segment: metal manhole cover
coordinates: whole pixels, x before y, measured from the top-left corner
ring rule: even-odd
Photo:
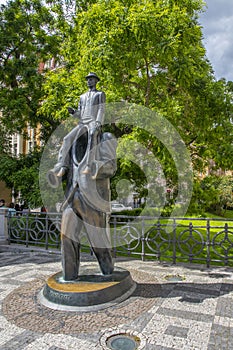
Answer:
[[[164,277],[166,278],[165,279],[170,282],[180,282],[184,280],[185,280],[185,278],[179,275],[168,275]]]
[[[125,334],[116,334],[111,336],[107,339],[106,344],[107,345],[109,349],[116,350],[136,350],[140,344],[140,339],[136,336]]]

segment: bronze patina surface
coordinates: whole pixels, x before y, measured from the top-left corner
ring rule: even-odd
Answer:
[[[79,277],[80,254],[80,237],[81,231],[84,225],[91,248],[97,259],[102,275],[108,275],[113,273],[114,267],[111,251],[111,241],[108,230],[110,214],[110,179],[114,174],[116,170],[116,149],[117,143],[115,138],[111,133],[102,131],[102,125],[104,121],[105,107],[105,93],[96,89],[96,84],[100,80],[96,73],[92,72],[86,76],[87,83],[89,90],[80,96],[80,100],[77,109],[68,108],[70,114],[79,119],[79,123],[64,137],[62,146],[59,152],[57,164],[48,172],[47,177],[49,184],[53,187],[59,186],[62,181],[66,181],[65,200],[62,206],[61,245],[62,257],[63,278],[67,281],[75,280]]]
[[[129,271],[121,268],[116,267],[114,271],[111,275],[105,276],[97,272],[97,269],[89,269],[87,273],[85,270],[81,269],[80,274],[77,280],[68,282],[64,280],[61,272],[49,277],[40,297],[40,301],[43,303],[46,298],[44,305],[53,308],[65,309],[62,306],[76,307],[74,309],[70,308],[69,311],[78,311],[77,307],[88,307],[86,310],[82,309],[82,311],[90,311],[90,306],[98,306],[99,309],[104,308],[109,306],[109,303],[121,302],[132,294],[136,288],[136,284],[132,279]],[[56,304],[54,305],[47,303],[47,301]]]

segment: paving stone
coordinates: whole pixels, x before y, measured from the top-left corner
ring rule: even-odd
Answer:
[[[36,290],[44,283],[45,277],[61,270],[61,256],[29,251],[22,253],[0,253],[0,293],[2,300],[0,304],[0,350],[102,350],[99,344],[99,340],[102,334],[117,327],[116,332],[123,330],[137,332],[139,337],[146,339],[144,350],[233,350],[233,268],[219,267],[209,269],[193,264],[192,266],[182,265],[161,264],[156,262],[143,262],[139,260],[128,259],[119,259],[115,265],[130,269],[133,277],[138,283],[138,287],[133,296],[119,306],[93,313],[74,313],[58,312],[39,305],[36,296]],[[177,275],[186,277],[184,281],[177,283],[167,283],[165,275]],[[96,258],[87,254],[82,254],[82,264],[96,263]]]
[[[18,270],[14,272],[10,273],[6,273],[8,274],[3,276],[5,277],[6,275],[8,279],[9,277],[9,279],[13,277],[18,277],[23,274],[28,272],[28,269],[21,269],[19,270]]]
[[[18,286],[24,284],[25,282],[24,280],[4,279],[0,279],[0,284],[3,285],[13,285]]]
[[[177,317],[189,320],[195,320],[203,322],[212,322],[212,321],[214,318],[214,316],[206,314],[196,313],[189,311],[187,311],[187,312],[174,309],[170,309],[162,307],[160,307],[157,311],[158,314],[175,317]]]
[[[224,293],[228,293],[233,291],[233,283],[222,283],[221,286],[221,291],[224,295]]]
[[[142,332],[142,331],[146,326],[153,316],[153,314],[148,312],[146,313],[144,313],[143,316],[141,315],[130,324],[130,328],[135,329],[137,329],[137,331]]]
[[[27,330],[14,337],[3,345],[1,347],[0,345],[0,350],[11,350],[15,348],[15,349],[19,350],[23,350],[25,346],[31,343],[36,339],[38,338],[38,334]]]
[[[190,292],[199,294],[203,294],[204,296],[213,297],[218,297],[220,294],[221,284],[217,285],[217,289],[219,289],[220,290],[216,290],[210,287],[212,286],[210,284],[208,288],[206,288],[199,286],[195,286],[195,284],[191,285],[188,285],[188,286],[184,284],[180,285],[179,284],[174,288],[177,290],[181,290],[184,292]],[[216,285],[213,287],[216,288]]]
[[[216,309],[216,314],[217,316],[221,316],[231,318],[233,318],[233,302],[229,302],[229,299],[225,298],[226,297],[222,297],[218,299]]]
[[[16,258],[4,259],[4,262],[2,258],[1,257],[0,264],[0,268],[1,266],[5,267],[7,265],[11,265],[15,264],[16,265],[22,263],[22,260],[17,257]]]
[[[189,329],[190,328],[181,327],[170,325],[169,325],[165,331],[164,333],[170,335],[175,336],[173,337],[178,337],[187,338],[188,333]]]
[[[217,348],[218,345],[219,347],[219,349],[224,349],[229,350],[233,349],[233,328],[220,325],[213,324],[212,327],[210,336],[209,340],[209,344],[214,346]]]
[[[174,350],[174,347],[167,347],[159,345],[153,345],[155,344],[151,345],[153,344],[147,344],[145,348],[142,350]]]
[[[99,340],[101,335],[101,332],[97,333],[93,332],[95,333],[88,334],[88,340],[94,343],[98,343]],[[70,334],[71,336],[80,340],[85,340],[87,338],[87,334],[85,333],[82,334],[78,333],[76,335],[74,334]]]

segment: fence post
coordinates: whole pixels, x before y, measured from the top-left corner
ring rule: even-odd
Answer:
[[[7,209],[0,209],[0,244],[7,244],[8,233],[7,216]]]
[[[176,259],[177,239],[176,234],[177,234],[176,230],[177,232],[177,227],[176,218],[173,218],[173,222],[172,227],[173,227],[172,238],[173,251],[173,255],[172,260],[173,258],[173,264],[176,264]]]
[[[117,230],[116,217],[114,217],[113,220],[113,231],[114,229],[113,234],[113,255],[115,259],[117,256]]]
[[[226,239],[229,243],[230,241],[228,235],[228,223],[225,223],[224,229],[225,235],[224,242]],[[226,250],[225,251],[224,264],[225,266],[228,265],[229,262],[228,257],[228,253],[229,253],[228,249]]]
[[[44,217],[45,223],[44,221],[45,231],[45,249],[48,250],[48,241],[49,241],[48,237],[49,233],[49,228],[48,230],[49,226],[49,220],[47,212],[46,215]]]
[[[144,261],[145,261],[145,227],[144,223],[145,225],[144,219],[142,219],[142,224],[141,239],[142,247],[141,256],[141,260]]]
[[[207,219],[206,226],[206,234],[207,232],[206,239],[207,237],[206,242],[206,250],[207,254],[206,261],[207,268],[211,267],[210,266],[211,259],[210,256],[210,248],[211,244],[210,237],[210,221],[211,220]]]

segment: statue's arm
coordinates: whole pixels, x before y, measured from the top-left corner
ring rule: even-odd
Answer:
[[[75,109],[71,107],[68,107],[68,112],[72,115],[73,115],[74,118],[80,118],[81,116],[81,112],[82,106],[81,97],[79,101],[78,107],[75,111]]]
[[[100,124],[101,125],[103,124],[104,120],[105,108],[106,96],[104,92],[101,92],[99,96],[99,102],[97,115],[96,120],[96,122]]]

